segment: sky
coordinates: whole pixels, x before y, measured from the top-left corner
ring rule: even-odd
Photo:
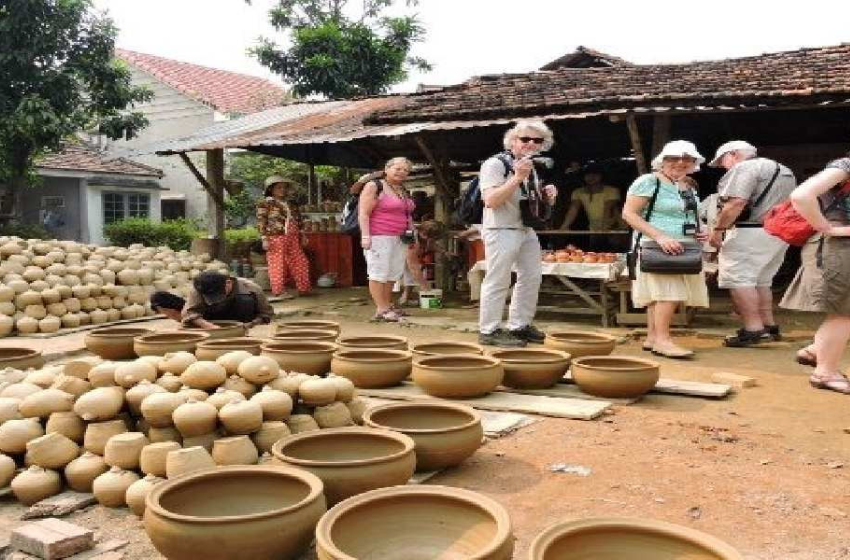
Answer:
[[[434,64],[433,72],[413,74],[393,91],[413,91],[418,84],[445,85],[460,83],[475,75],[532,71],[581,45],[638,63],[671,63],[755,55],[770,52],[850,42],[850,3],[846,0],[811,0],[793,3],[717,0],[698,3],[646,0],[641,2],[600,0],[577,2],[562,0],[422,0],[416,9],[427,31],[427,37],[412,52]],[[274,0],[253,0],[250,6],[242,0],[94,0],[96,8],[107,11],[119,28],[118,47],[179,60],[279,80],[246,53],[259,36],[281,39],[268,23],[267,13]]]

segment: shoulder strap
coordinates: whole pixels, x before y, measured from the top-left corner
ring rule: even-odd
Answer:
[[[660,179],[656,176],[656,187],[651,197],[647,207],[647,212],[644,220],[649,222],[652,213],[657,199],[658,194],[660,190]],[[636,250],[638,247],[643,234],[642,232],[638,231],[638,235],[636,236],[633,250]]]
[[[513,170],[513,166],[511,157],[504,152],[495,155],[495,157],[501,161],[505,168],[504,173],[504,177],[507,177]]]
[[[776,168],[774,172],[772,177],[767,185],[753,203],[751,207],[754,208],[758,206],[770,190],[775,182],[780,172],[781,168],[779,163],[776,163]]]

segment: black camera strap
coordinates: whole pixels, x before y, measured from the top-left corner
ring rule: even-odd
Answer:
[[[646,214],[644,219],[648,224],[649,222],[661,187],[660,180],[656,175],[656,187],[652,195],[648,204]],[[635,240],[633,248],[633,252],[636,252],[638,250],[639,244],[643,234],[639,229],[638,231]]]

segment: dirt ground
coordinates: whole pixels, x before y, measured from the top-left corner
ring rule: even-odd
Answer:
[[[806,369],[793,362],[794,351],[817,323],[817,317],[784,314],[780,319],[793,340],[755,349],[724,349],[719,335],[733,326],[722,304],[698,318],[694,329],[686,331],[681,343],[698,351],[697,359],[684,363],[660,358],[663,377],[708,381],[714,371],[728,371],[756,377],[759,384],[719,401],[668,395],[651,395],[634,404],[615,407],[612,413],[594,422],[535,417],[536,422],[500,439],[490,441],[462,466],[436,475],[427,483],[461,487],[483,493],[499,501],[510,513],[516,538],[516,558],[525,558],[530,541],[545,527],[562,519],[597,516],[626,516],[661,519],[709,532],[738,548],[748,560],[819,560],[850,559],[850,410],[850,397],[809,388]],[[413,343],[446,339],[475,341],[476,309],[414,310],[410,328],[364,322],[371,311],[363,291],[338,291],[277,306],[283,313],[331,318],[342,323],[345,332],[405,334]],[[127,511],[96,507],[69,516],[69,520],[95,529],[102,538],[127,538],[126,559],[161,558],[149,543],[139,521]],[[79,349],[83,334],[25,343],[52,352]],[[15,527],[24,508],[7,497],[0,504],[0,530]],[[544,328],[597,328],[592,319],[566,324],[548,316],[539,321]],[[551,465],[567,462],[592,469],[588,477],[551,471]],[[631,337],[615,351],[620,354],[641,355],[639,341]],[[259,327],[251,334],[262,337],[267,327]],[[24,341],[5,340],[0,345],[12,346]],[[147,324],[167,329],[165,320]],[[635,332],[621,328],[617,332],[628,337]]]

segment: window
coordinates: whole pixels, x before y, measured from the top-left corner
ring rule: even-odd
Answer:
[[[108,192],[103,194],[104,225],[127,218],[138,217],[146,218],[150,216],[150,195],[137,193],[120,193]]]
[[[149,216],[149,195],[145,194],[127,194],[127,217],[140,217],[145,218]]]

